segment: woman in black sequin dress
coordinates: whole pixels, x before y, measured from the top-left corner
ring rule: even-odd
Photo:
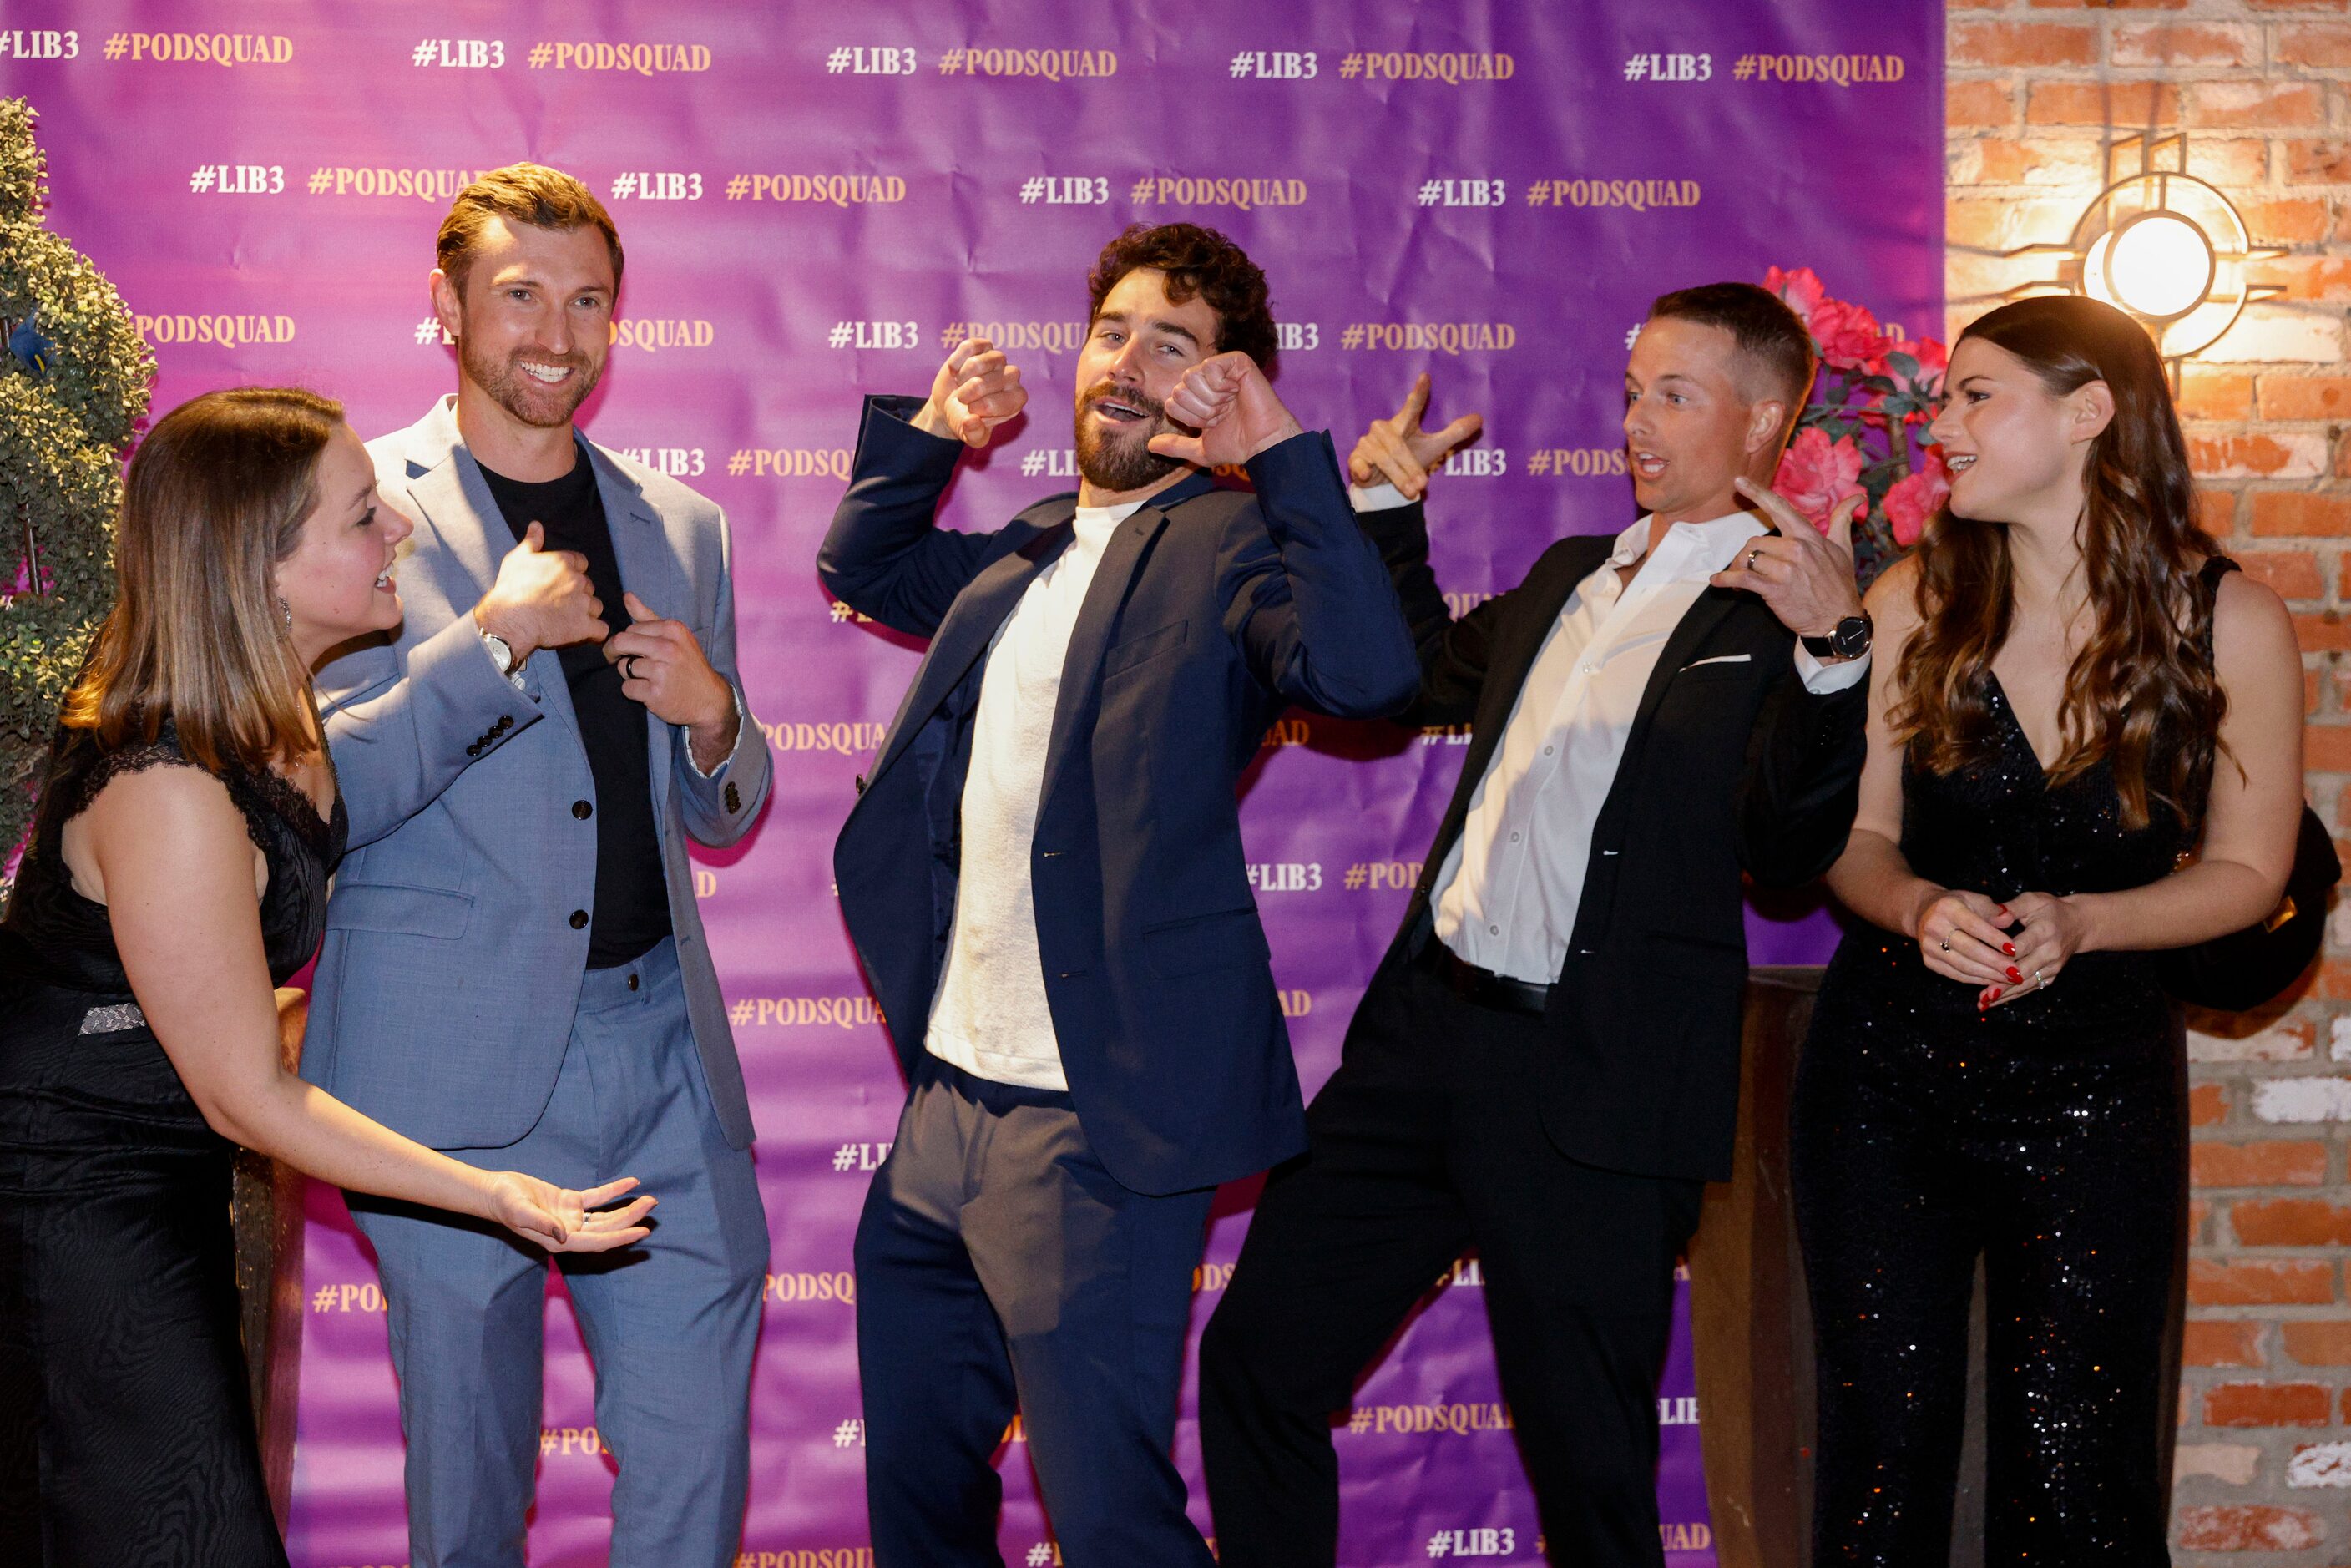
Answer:
[[[1819,1416],[1813,1560],[1910,1568],[1946,1563],[1962,1430],[1968,1312],[1979,1253],[1989,1284],[1987,1564],[2165,1564],[2168,1501],[2158,1486],[2164,1330],[2185,1212],[2187,1142],[2180,1013],[2162,989],[2161,952],[2247,926],[2275,906],[2291,863],[2301,800],[2301,667],[2291,621],[2273,592],[2236,574],[2193,520],[2190,476],[2161,365],[2145,331],[2110,307],[2072,297],[2029,299],[1989,313],[1954,348],[1936,432],[1955,476],[1949,507],[1868,595],[1879,648],[1860,815],[1829,884],[1859,917],[1829,968],[1800,1071],[1793,1113],[1795,1195],[1817,1343]]]
[[[515,1173],[484,1173],[400,1137],[281,1071],[273,988],[307,963],[321,935],[329,876],[342,847],[346,821],[309,698],[308,670],[333,644],[398,623],[389,567],[408,525],[377,498],[371,462],[334,404],[305,393],[257,390],[208,394],[160,420],[131,465],[118,532],[118,599],[65,711],[29,844],[0,928],[0,1559],[13,1568],[252,1568],[286,1562],[266,1497],[240,1349],[228,1207],[232,1139],[339,1185],[470,1213],[544,1246],[598,1251],[642,1239],[646,1199],[591,1215],[633,1182],[569,1192]]]

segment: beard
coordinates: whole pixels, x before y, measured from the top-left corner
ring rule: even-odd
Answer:
[[[1179,428],[1165,415],[1163,404],[1139,392],[1119,392],[1106,381],[1096,383],[1079,399],[1074,422],[1076,461],[1081,475],[1094,486],[1112,493],[1125,493],[1150,486],[1184,465],[1179,460],[1149,451],[1146,443],[1156,434],[1175,432]],[[1132,423],[1105,429],[1087,416],[1094,404],[1108,398],[1138,409],[1146,416]]]
[[[559,356],[518,350],[497,361],[485,352],[477,352],[470,341],[461,336],[457,345],[463,371],[500,406],[523,423],[540,428],[560,428],[569,424],[578,407],[590,395],[601,379],[601,367],[580,353]],[[538,382],[520,367],[523,359],[572,369],[576,372],[568,382],[551,387]]]

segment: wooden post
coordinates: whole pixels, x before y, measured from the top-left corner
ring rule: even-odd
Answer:
[[[1822,974],[1818,967],[1758,967],[1750,976],[1743,1024],[1741,1082],[1732,1178],[1706,1189],[1701,1222],[1688,1252],[1693,1343],[1709,1508],[1719,1568],[1801,1568],[1809,1560],[1814,1399],[1811,1325],[1796,1239],[1788,1172],[1788,1111],[1795,1065]]]

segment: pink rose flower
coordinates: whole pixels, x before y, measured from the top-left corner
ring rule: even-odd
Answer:
[[[1811,317],[1808,324],[1825,361],[1837,370],[1872,373],[1872,362],[1881,361],[1890,345],[1872,313],[1864,307],[1835,299],[1825,299]],[[1876,370],[1884,370],[1880,361]]]
[[[1805,267],[1785,272],[1776,266],[1768,269],[1764,286],[1788,304],[1800,319],[1808,321],[1825,298],[1824,287],[1812,268]]]
[[[1884,505],[1896,543],[1906,549],[1917,543],[1928,518],[1943,505],[1950,491],[1949,477],[1939,446],[1926,446],[1922,464],[1897,482],[1888,491]]]
[[[1849,436],[1834,442],[1818,427],[1801,430],[1785,451],[1771,487],[1802,512],[1815,528],[1825,533],[1832,510],[1845,497],[1862,490],[1858,478],[1865,459],[1858,443]],[[1867,516],[1865,501],[1856,518]]]

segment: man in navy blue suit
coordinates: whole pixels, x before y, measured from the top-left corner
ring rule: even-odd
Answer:
[[[1128,230],[1103,251],[1090,278],[1092,322],[1075,379],[1079,491],[1042,500],[992,534],[941,531],[934,517],[963,445],[980,447],[1027,402],[1018,370],[984,340],[959,344],[924,399],[875,397],[866,403],[851,485],[819,556],[820,575],[840,600],[931,645],[839,840],[834,861],[843,914],[911,1084],[894,1144],[870,1192],[855,1243],[869,1501],[877,1568],[998,1563],[995,1452],[1017,1407],[1064,1560],[1079,1568],[1208,1568],[1170,1455],[1191,1290],[1214,1189],[1304,1148],[1301,1098],[1238,829],[1236,786],[1273,718],[1290,703],[1351,717],[1393,712],[1418,688],[1417,657],[1380,553],[1355,524],[1327,434],[1303,433],[1268,384],[1276,342],[1262,273],[1222,235],[1181,224]],[[1256,495],[1211,488],[1207,468],[1245,464]]]

